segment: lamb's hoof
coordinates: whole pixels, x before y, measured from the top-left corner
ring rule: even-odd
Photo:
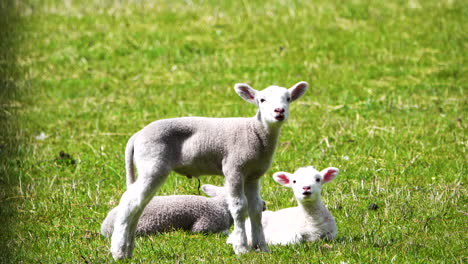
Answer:
[[[259,245],[255,246],[254,250],[258,252],[262,252],[269,253],[270,252],[269,249],[266,244],[261,244],[263,245]]]
[[[251,250],[248,249],[250,248],[245,245],[233,245],[233,248],[236,255],[239,255],[247,253]]]
[[[112,257],[113,255],[114,260],[119,261],[117,260],[122,260],[127,258],[131,258],[131,255],[126,254],[122,252],[112,252]]]
[[[233,245],[234,244],[233,239],[231,235],[228,235],[228,237],[226,241],[227,244]]]
[[[127,259],[132,257],[132,252],[131,250],[119,249],[112,249],[111,247],[111,252],[114,259],[114,260],[118,261],[117,260]]]

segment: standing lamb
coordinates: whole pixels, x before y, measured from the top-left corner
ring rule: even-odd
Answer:
[[[115,260],[132,257],[135,230],[140,216],[144,208],[156,191],[165,181],[170,170],[188,176],[213,175],[221,175],[225,177],[225,184],[228,206],[234,221],[234,229],[229,238],[237,255],[249,251],[245,227],[245,219],[249,215],[252,225],[251,240],[254,247],[264,251],[268,251],[263,232],[261,221],[262,201],[259,194],[259,179],[270,167],[282,124],[287,120],[289,104],[303,95],[309,85],[305,82],[300,82],[288,89],[276,86],[271,86],[261,91],[257,91],[246,84],[236,84],[234,88],[240,97],[258,107],[256,115],[250,118],[222,118],[188,117],[161,120],[153,122],[138,132],[129,139],[125,152],[128,189],[122,196],[116,217],[111,242],[111,252]],[[134,183],[134,161],[140,176]]]
[[[212,198],[195,195],[183,195],[157,196],[152,199],[145,208],[138,222],[135,234],[144,235],[171,231],[179,229],[186,230],[193,232],[209,233],[224,232],[228,231],[233,222],[228,209],[224,188],[208,184],[202,186],[202,190]],[[101,234],[107,237],[111,237],[114,227],[115,217],[117,213],[118,207],[114,207],[108,214],[101,226]]]
[[[331,214],[321,201],[321,193],[322,185],[334,179],[339,173],[338,169],[332,167],[325,169],[320,172],[310,166],[300,168],[293,174],[285,172],[278,172],[273,175],[274,180],[284,186],[292,188],[296,199],[298,203],[298,207],[287,208],[273,212],[274,211],[264,211],[262,217],[262,223],[265,237],[267,244],[279,244],[283,245],[316,240],[323,238],[329,240],[333,239],[336,235],[337,231],[335,220]],[[248,230],[250,225],[247,225]]]

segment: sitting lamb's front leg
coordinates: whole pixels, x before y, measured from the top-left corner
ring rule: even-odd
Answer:
[[[268,248],[266,244],[262,223],[261,223],[263,207],[263,201],[259,194],[260,187],[259,186],[259,180],[252,182],[247,182],[245,185],[245,189],[248,202],[249,217],[251,224],[251,235],[251,239],[253,248],[260,250],[264,252],[269,252]]]
[[[241,174],[236,175],[230,175],[230,178],[226,177],[226,182],[225,184],[227,199],[229,210],[234,221],[234,228],[227,241],[228,244],[232,244],[234,250],[236,254],[241,254],[249,252],[245,227],[245,221],[247,217],[248,209],[247,204],[247,200],[244,193],[243,179]]]

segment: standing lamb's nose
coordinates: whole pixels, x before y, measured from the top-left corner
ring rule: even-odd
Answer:
[[[275,108],[274,112],[279,113],[284,113],[285,112],[284,108]]]
[[[304,186],[303,189],[305,191],[307,191],[311,189],[311,187],[309,186]]]

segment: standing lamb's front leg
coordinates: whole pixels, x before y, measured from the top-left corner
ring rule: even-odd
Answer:
[[[252,245],[254,249],[258,249],[265,252],[269,252],[268,248],[266,244],[262,225],[261,220],[262,217],[263,201],[260,196],[259,191],[260,190],[259,180],[254,181],[245,183],[245,189],[248,202],[249,217],[251,224],[251,235],[252,241]]]
[[[242,173],[225,173],[226,181],[225,186],[227,199],[229,210],[231,214],[234,221],[234,228],[227,241],[227,243],[232,244],[234,250],[236,254],[241,254],[245,253],[249,251],[245,227],[245,221],[247,217],[248,211],[247,204],[247,200],[244,193],[244,181]]]

